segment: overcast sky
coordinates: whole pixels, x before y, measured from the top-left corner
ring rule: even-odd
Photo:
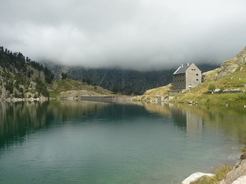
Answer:
[[[12,51],[16,52],[20,52],[36,61],[46,60],[69,65],[73,64],[88,67],[118,67],[141,70],[144,69],[165,69],[169,67],[176,67],[183,63],[190,62],[198,63],[203,62],[220,64],[224,61],[233,57],[246,46],[246,0],[0,0],[0,44]]]

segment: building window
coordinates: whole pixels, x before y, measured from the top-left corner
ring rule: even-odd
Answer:
[[[198,74],[197,72],[196,76],[200,75]]]
[[[196,81],[199,81],[199,79],[196,79]]]

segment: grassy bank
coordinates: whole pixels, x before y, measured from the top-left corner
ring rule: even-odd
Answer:
[[[73,80],[68,78],[64,80],[54,80],[53,83],[48,85],[49,96],[54,98],[64,96],[64,97],[68,96],[77,97],[82,95],[80,94],[87,95],[108,95],[112,94],[112,92],[102,88],[103,87],[88,85],[87,83],[79,81]]]
[[[246,93],[233,93],[235,94],[229,93],[209,93],[198,94],[192,90],[183,94],[174,96],[174,97],[171,101],[171,102],[188,103],[195,103],[207,105],[218,105],[223,106],[227,105],[232,106],[242,106],[246,105]]]
[[[193,182],[190,183],[192,184],[219,184],[221,180],[222,181],[225,178],[228,172],[232,170],[232,166],[231,166],[227,164],[221,164],[221,165],[217,167],[214,171],[214,174],[216,174],[212,177],[204,176]]]
[[[242,93],[227,93],[229,92],[246,90],[246,65],[240,65],[236,71],[221,78],[218,78],[219,74],[223,71],[223,68],[217,69],[208,73],[205,73],[206,77],[206,81],[201,84],[195,88],[193,88],[186,92],[185,93],[173,96],[172,102],[178,102],[187,103],[191,102],[194,103],[198,103],[208,105],[223,105],[238,106],[242,106],[246,105],[246,92]],[[229,62],[225,63],[228,64]],[[218,91],[216,92],[213,91]]]

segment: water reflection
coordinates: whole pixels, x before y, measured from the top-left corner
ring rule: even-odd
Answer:
[[[84,118],[91,116],[97,116],[97,118],[105,119],[110,115],[112,120],[117,118],[119,119],[128,118],[134,116],[138,117],[143,115],[136,106],[132,105],[125,106],[121,106],[121,108],[116,108],[116,105],[110,105],[106,103],[73,101],[51,101],[49,102],[36,102],[4,103],[0,103],[0,146],[16,141],[22,142],[25,136],[38,130],[46,127],[57,122],[69,122],[68,120],[75,116],[80,116]],[[246,143],[246,109],[242,108],[214,107],[188,105],[184,104],[164,104],[160,105],[156,104],[145,104],[144,107],[148,112],[158,114],[167,118],[173,118],[174,124],[191,136],[201,134],[204,127],[214,129],[223,130],[225,134],[234,137],[239,140],[240,143]],[[104,113],[99,114],[100,110]]]
[[[109,104],[103,103],[88,102],[74,101],[47,101],[43,102],[30,102],[8,103],[0,103],[0,147],[11,144],[14,142],[23,142],[29,134],[48,126],[52,123],[58,122],[65,121],[74,116],[85,116],[97,112]]]
[[[197,134],[201,133],[203,125],[203,121],[202,117],[194,112],[193,113],[190,109],[178,107],[171,104],[146,104],[143,106],[147,109],[146,110],[152,113],[156,113],[168,118],[173,118],[174,120],[174,124],[185,130],[187,133],[188,134]]]
[[[187,134],[192,135],[196,134],[200,134],[202,131],[203,126],[203,122],[202,117],[190,111],[187,111],[186,114],[186,121],[187,126],[186,131],[187,129]]]
[[[212,129],[219,131],[223,131],[225,135],[231,136],[236,138],[241,143],[246,143],[246,109],[241,107],[235,108],[237,107],[215,107],[217,106],[212,107],[195,105],[179,104],[154,104],[148,105],[144,104],[146,110],[153,113],[157,113],[163,116],[167,117],[171,117],[174,119],[174,123],[183,130],[186,131],[187,135],[200,135],[203,131],[204,127]]]
[[[231,161],[235,162],[239,148],[246,138],[245,109],[215,108],[200,106],[191,106],[179,104],[169,105],[147,105],[143,106],[74,101],[51,101],[41,103],[37,102],[19,103],[0,103],[0,174],[4,183],[29,183],[33,181],[37,183],[134,183],[172,183],[179,183],[186,176],[196,171],[211,172],[211,166],[215,166],[217,162]],[[228,158],[229,153],[233,153],[232,159]]]
[[[48,104],[47,102],[41,103],[37,103],[31,102],[29,103],[0,103],[0,120],[1,118],[0,125],[0,146],[4,145],[6,143],[10,143],[14,141],[18,141],[22,142],[25,135],[42,127],[46,124],[47,114],[47,108]]]
[[[0,103],[0,147],[13,144],[15,142],[23,142],[29,134],[34,133],[39,130],[46,129],[50,126],[55,124],[66,123],[75,123],[74,117],[78,118],[80,124],[82,120],[90,119],[91,123],[95,120],[100,123],[105,123],[104,120],[107,122],[114,121],[117,119],[125,119],[141,117],[143,113],[144,109],[143,107],[141,111],[133,105],[129,105],[112,104],[100,102],[82,101],[47,101],[45,102],[30,102],[8,103]]]

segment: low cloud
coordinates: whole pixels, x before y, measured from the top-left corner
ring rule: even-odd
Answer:
[[[232,58],[245,46],[246,30],[246,18],[245,14],[246,6],[246,1],[242,0],[204,0],[200,1],[192,0],[186,0],[182,1],[176,0],[169,1],[165,0],[105,0],[101,1],[93,0],[55,0],[51,1],[47,0],[40,1],[22,0],[17,1],[11,0],[6,1],[0,0],[0,35],[1,45],[13,51],[19,51],[36,61],[50,61],[70,65],[80,65],[86,67],[118,67],[126,69],[146,70],[157,69],[165,69],[179,65],[186,62],[219,64],[228,59]]]

